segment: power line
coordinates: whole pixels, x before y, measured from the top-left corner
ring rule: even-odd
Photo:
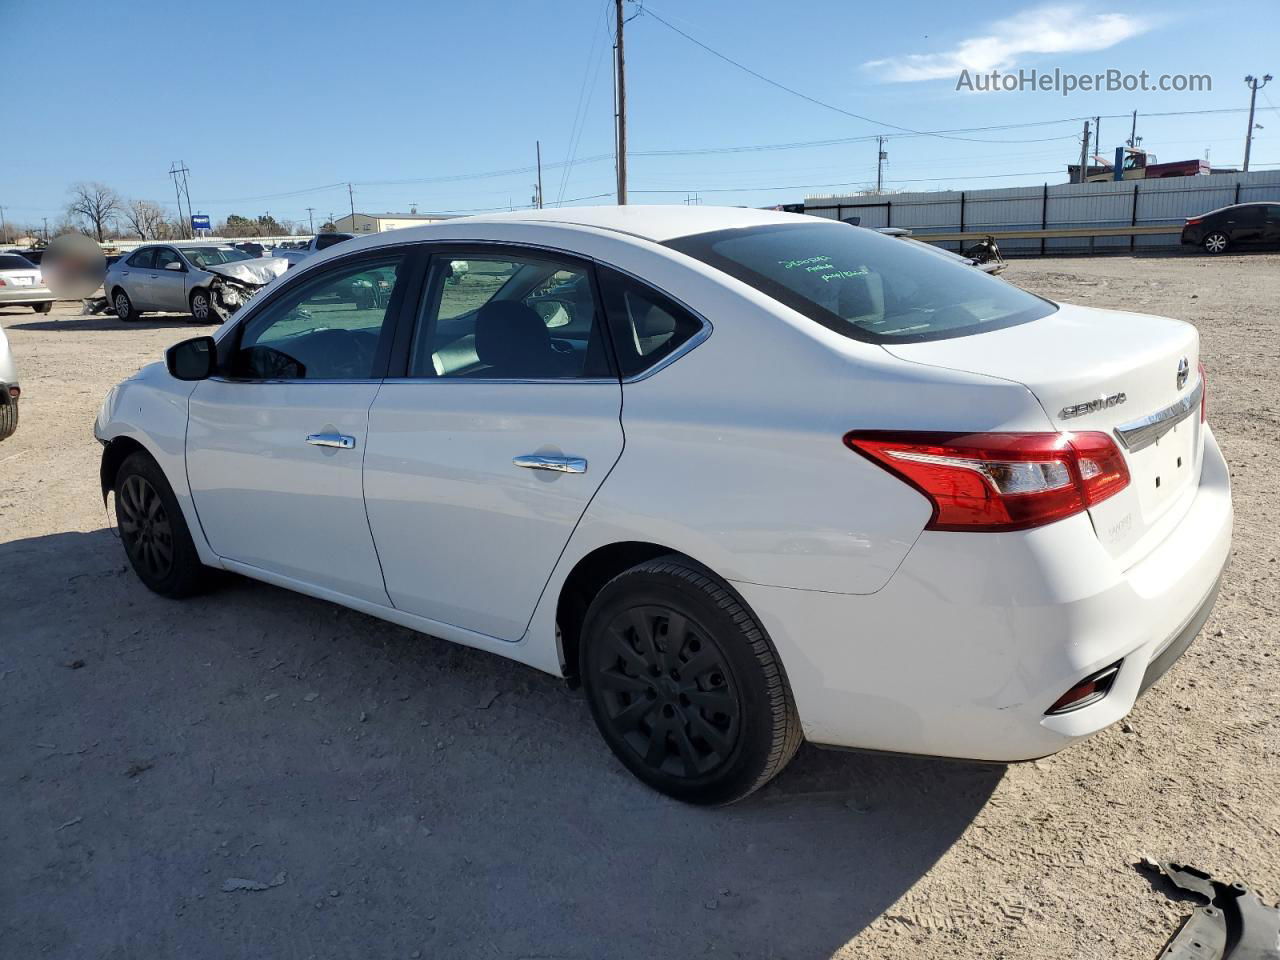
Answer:
[[[934,136],[942,139],[994,143],[1014,143],[1041,142],[1045,140],[1074,139],[1074,135],[1065,135],[1061,137],[1044,138],[1040,141],[1032,140],[998,140],[963,137],[922,131],[859,114],[811,96],[764,75],[740,62],[718,51],[675,26],[649,8],[642,7],[640,12],[649,16],[684,38],[707,52],[758,79],[774,87],[813,104],[851,118],[876,125],[919,136]]]

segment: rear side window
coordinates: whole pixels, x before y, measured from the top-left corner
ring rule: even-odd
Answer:
[[[329,247],[353,238],[351,234],[328,234],[317,236],[315,247],[317,251],[325,249]]]
[[[909,342],[961,336],[1028,322],[1055,312],[1056,306],[961,262],[954,262],[915,245],[862,228],[838,223],[795,223],[727,230],[671,240],[667,245],[719,269],[840,334],[872,343]]]
[[[8,254],[4,255],[0,255],[0,270],[30,270],[35,269],[35,265],[22,256],[14,254]]]
[[[600,271],[603,298],[612,326],[615,349],[623,378],[636,376],[656,366],[701,332],[704,324],[669,298],[650,287],[617,272],[602,267]]]
[[[151,268],[154,262],[155,248],[145,248],[136,252],[126,261],[129,266],[140,268]]]

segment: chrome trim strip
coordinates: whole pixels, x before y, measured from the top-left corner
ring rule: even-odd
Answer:
[[[1116,427],[1114,433],[1125,448],[1131,452],[1137,452],[1151,446],[1199,408],[1204,388],[1204,383],[1202,379],[1184,398],[1157,412]]]

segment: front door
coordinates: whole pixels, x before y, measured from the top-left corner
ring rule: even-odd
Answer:
[[[509,641],[521,639],[555,563],[595,492],[622,451],[621,394],[589,265],[555,255],[476,247],[433,256],[402,378],[388,378],[372,405],[364,479],[367,510],[390,597],[397,609]]]
[[[199,520],[212,549],[221,557],[309,585],[385,606],[388,602],[364,507],[361,471],[366,449],[369,410],[385,372],[391,335],[409,263],[403,250],[384,251],[339,260],[308,273],[248,314],[231,335],[235,340],[219,351],[226,373],[199,383],[191,397],[187,442],[188,476]]]
[[[149,286],[148,297],[153,309],[177,312],[184,312],[188,310],[186,287],[188,273],[187,268],[174,249],[166,247],[156,249],[154,269],[148,272],[146,281]],[[176,268],[171,268],[169,264],[177,264]]]

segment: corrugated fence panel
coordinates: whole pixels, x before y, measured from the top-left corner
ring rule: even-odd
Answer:
[[[939,232],[1057,228],[1169,224],[1171,233],[1129,237],[1010,239],[1001,241],[1001,248],[1016,253],[1058,252],[1163,247],[1178,244],[1183,219],[1237,202],[1280,201],[1280,170],[1147,180],[1000,188],[984,190],[817,197],[806,198],[806,213],[833,218],[861,217],[861,225],[873,228],[888,226],[905,227],[922,236]]]

